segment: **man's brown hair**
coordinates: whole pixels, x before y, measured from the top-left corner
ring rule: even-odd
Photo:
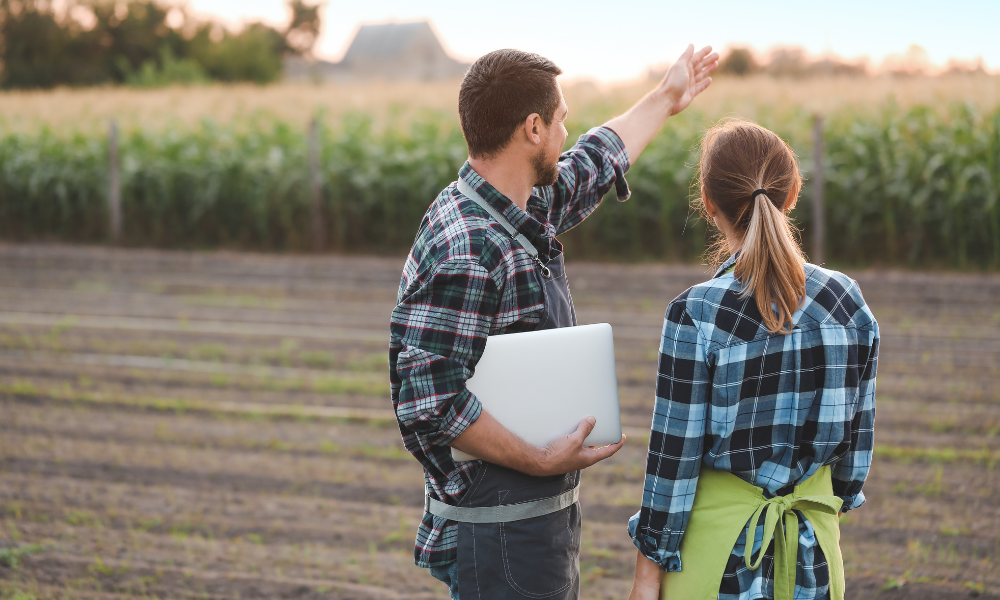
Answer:
[[[464,77],[459,94],[459,117],[470,155],[474,158],[491,158],[505,148],[517,129],[530,114],[538,113],[547,126],[551,123],[560,100],[559,89],[555,78],[563,72],[551,61],[537,54],[510,49],[492,51],[474,62]]]

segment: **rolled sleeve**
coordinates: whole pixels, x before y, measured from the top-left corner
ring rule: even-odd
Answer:
[[[669,551],[662,547],[658,539],[639,533],[638,527],[642,511],[638,511],[628,522],[628,532],[638,550],[646,557],[658,565],[664,571],[675,572],[683,570],[679,551]]]
[[[859,492],[851,496],[841,497],[844,502],[841,512],[846,512],[858,508],[863,505],[866,500],[865,496],[863,492]]]
[[[628,153],[621,139],[613,130],[603,126],[592,129],[580,137],[577,143],[560,157],[557,180],[554,185],[536,189],[536,193],[545,201],[548,207],[548,218],[558,235],[578,225],[598,207],[604,195],[614,186],[618,201],[629,199],[630,191],[624,176],[631,164]]]
[[[475,262],[464,259],[443,262],[432,277],[399,302],[393,312],[390,328],[395,355],[394,378],[398,386],[396,416],[401,426],[422,440],[421,446],[443,446],[449,444],[478,419],[482,411],[481,402],[465,387],[473,368],[481,357],[497,310],[499,296],[495,283],[486,270]]]
[[[626,201],[630,196],[630,191],[627,182],[624,177],[631,165],[630,158],[624,143],[615,131],[605,126],[601,126],[592,129],[579,139],[578,145],[588,147],[592,147],[602,154],[602,165],[607,170],[603,174],[603,180],[609,180],[615,184],[616,196],[619,201]]]

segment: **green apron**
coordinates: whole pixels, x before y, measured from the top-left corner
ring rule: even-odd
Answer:
[[[771,539],[775,538],[774,587],[774,600],[790,600],[794,598],[799,528],[798,519],[793,510],[799,510],[813,527],[828,564],[831,600],[843,600],[845,591],[843,559],[840,548],[839,512],[844,502],[833,494],[830,466],[824,466],[808,479],[796,486],[790,495],[766,499],[761,489],[728,472],[702,468],[688,525],[679,547],[683,562],[682,571],[662,573],[660,600],[717,600],[724,570],[741,531],[747,529],[746,566],[752,570],[758,568]],[[765,516],[762,549],[755,564],[751,562],[755,527],[762,512]]]

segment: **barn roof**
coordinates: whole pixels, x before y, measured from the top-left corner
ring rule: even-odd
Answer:
[[[425,47],[429,44],[444,56],[445,52],[428,21],[406,23],[394,23],[362,25],[355,36],[344,57],[344,62],[348,63],[357,60],[385,60],[402,58],[418,44]]]
[[[463,76],[470,65],[450,57],[445,51],[431,24],[426,21],[415,22],[363,25],[358,29],[342,61],[335,63],[324,61],[308,61],[295,57],[288,57],[285,61],[285,78],[292,80],[320,80],[341,82],[372,79],[429,81],[451,79]]]

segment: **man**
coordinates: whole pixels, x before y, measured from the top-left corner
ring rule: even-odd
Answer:
[[[624,114],[587,133],[565,154],[567,106],[556,78],[562,70],[542,56],[515,50],[497,50],[478,59],[465,75],[459,95],[459,116],[470,154],[458,181],[444,189],[426,212],[406,262],[390,327],[390,372],[393,402],[405,446],[424,466],[426,487],[425,512],[416,537],[415,561],[450,586],[452,597],[467,600],[520,598],[573,599],[579,596],[580,509],[577,500],[581,470],[615,453],[625,441],[601,449],[582,446],[595,421],[586,418],[575,432],[541,450],[522,441],[487,414],[465,384],[483,353],[488,336],[577,325],[557,235],[577,225],[593,211],[613,185],[620,201],[630,195],[623,175],[670,116],[681,111],[708,86],[719,59],[709,46],[697,52],[690,45],[657,87]],[[515,504],[529,517],[504,521],[497,507]],[[453,461],[451,447],[484,459],[464,462]],[[545,370],[545,364],[524,364],[522,369]]]

